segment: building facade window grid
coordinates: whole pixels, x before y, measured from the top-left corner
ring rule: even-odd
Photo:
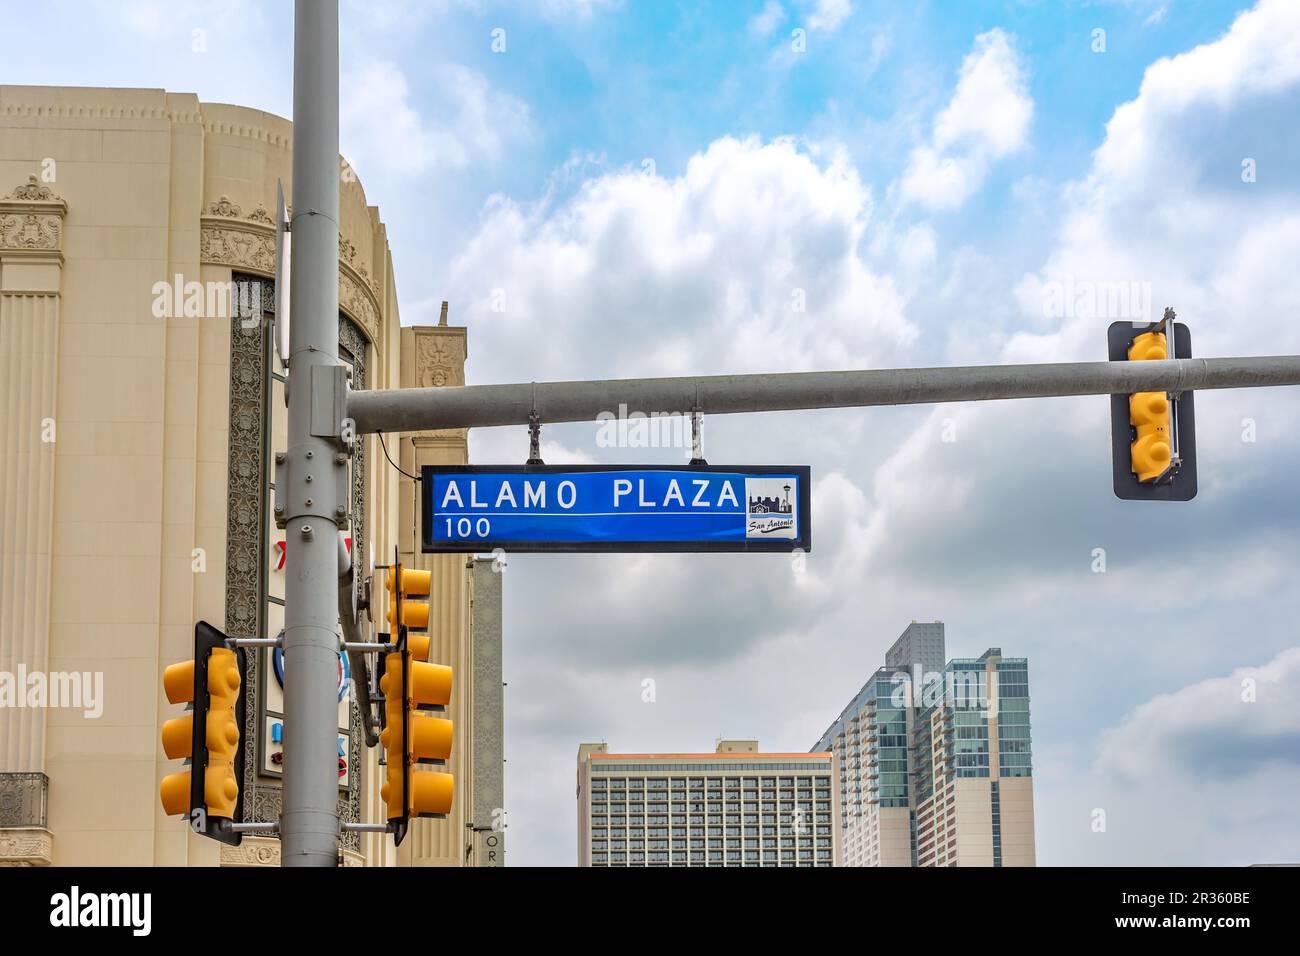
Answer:
[[[656,765],[655,769],[678,777],[637,776],[636,764],[605,768],[593,759],[591,769],[608,771],[591,779],[590,807],[591,861],[592,866],[832,865],[834,850],[831,805],[833,790],[829,764],[824,762]],[[690,777],[691,770],[704,774],[718,765],[734,771],[746,766],[765,771],[793,768],[806,772],[789,776],[760,776],[753,773]]]

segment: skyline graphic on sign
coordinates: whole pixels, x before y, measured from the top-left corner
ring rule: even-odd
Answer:
[[[746,478],[745,485],[747,507],[745,531],[748,538],[795,538],[796,531],[797,484],[787,478],[777,477],[762,478]]]

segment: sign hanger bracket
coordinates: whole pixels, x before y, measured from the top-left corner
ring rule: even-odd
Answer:
[[[533,383],[533,403],[529,418],[529,426],[530,451],[526,464],[530,466],[539,466],[545,464],[540,455],[540,419],[536,407],[536,383]]]
[[[703,410],[699,403],[698,390],[696,400],[691,410],[692,456],[689,463],[691,467],[707,466],[708,462],[703,456],[702,443],[702,424]]]

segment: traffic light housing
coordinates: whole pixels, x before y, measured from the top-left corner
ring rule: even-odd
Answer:
[[[431,712],[444,710],[451,700],[452,668],[428,662],[429,635],[410,633],[415,627],[428,628],[428,603],[407,600],[411,597],[428,597],[431,572],[401,568],[399,563],[390,568],[388,587],[390,598],[388,618],[398,635],[397,650],[384,655],[380,689],[384,699],[384,726],[379,739],[385,751],[385,773],[380,792],[397,845],[403,840],[411,817],[441,817],[450,813],[454,792],[454,777],[448,773],[415,770],[417,764],[443,764],[450,756],[453,740],[453,722]]]
[[[399,642],[408,650],[415,661],[428,661],[431,641],[428,632],[430,613],[429,597],[431,586],[431,571],[407,568],[396,562],[390,569],[386,585],[389,595],[389,605],[386,616],[390,627],[390,634],[399,634]]]
[[[1117,497],[1128,500],[1188,501],[1197,494],[1194,399],[1192,391],[1183,391],[1176,399],[1164,391],[1112,395],[1112,453],[1114,490]],[[1172,322],[1172,312],[1166,312],[1166,321],[1148,324],[1123,321],[1112,323],[1108,331],[1108,349],[1110,361],[1142,361],[1170,359],[1168,332],[1172,326],[1175,358],[1191,358],[1191,336],[1186,324]]]
[[[431,582],[431,571],[405,568],[398,564],[390,568],[386,586],[389,592],[389,606],[387,617],[391,633],[398,634],[400,625],[415,630],[426,630],[429,622],[429,605],[427,601],[409,599],[429,596]]]
[[[222,824],[243,819],[243,777],[245,766],[242,737],[246,712],[243,689],[248,667],[244,650],[226,647],[227,636],[203,620],[195,626],[193,659],[166,667],[163,677],[164,690],[171,704],[188,704],[185,715],[164,722],[161,733],[164,751],[169,759],[187,759],[188,769],[164,777],[159,788],[164,811],[169,815],[186,815],[197,833],[230,845],[239,845],[242,837]]]

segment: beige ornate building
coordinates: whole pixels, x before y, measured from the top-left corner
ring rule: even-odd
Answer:
[[[273,452],[284,447],[283,371],[272,345],[276,181],[291,195],[291,123],[274,115],[157,90],[0,86],[0,586],[0,862],[99,865],[272,865],[279,862],[276,839],[250,836],[235,850],[190,834],[184,821],[162,814],[158,780],[179,767],[162,753],[158,727],[178,711],[162,694],[162,669],[190,655],[194,622],[202,618],[237,636],[275,635],[282,619],[282,538],[268,517]],[[414,489],[391,468],[373,436],[364,442],[354,461],[351,539],[354,555],[387,564],[396,546],[408,562],[435,569],[433,638],[437,658],[458,668],[454,700],[456,804],[448,820],[418,822],[397,854],[388,836],[347,834],[341,845],[345,864],[461,865],[473,861],[474,779],[500,780],[500,753],[475,757],[475,721],[499,743],[499,716],[472,707],[474,593],[499,596],[499,587],[476,590],[473,563],[458,555],[422,556],[416,550]],[[446,324],[401,328],[386,226],[347,166],[342,166],[339,251],[340,351],[360,388],[464,383],[466,331]],[[245,801],[247,819],[275,819],[279,808],[278,662],[259,649],[246,684]],[[363,746],[358,707],[344,685],[340,707],[340,815],[372,823],[380,814],[374,751]],[[465,432],[427,432],[388,443],[405,467],[466,460]]]

